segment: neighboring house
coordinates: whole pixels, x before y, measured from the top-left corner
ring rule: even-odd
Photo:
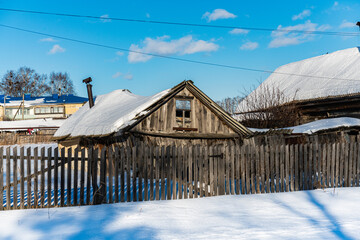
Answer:
[[[330,117],[355,117],[360,118],[360,49],[356,47],[330,53],[296,62],[290,63],[277,68],[262,84],[245,98],[239,105],[237,109],[237,117],[241,120],[242,114],[259,112],[259,109],[254,109],[249,102],[257,96],[264,96],[261,89],[278,89],[282,95],[283,104],[291,102],[294,103],[299,111],[299,124]],[[273,99],[264,99],[269,102]],[[260,110],[266,112],[265,108]]]
[[[52,96],[48,96],[32,97],[26,93],[24,96],[24,102],[22,97],[15,97],[0,95],[0,120],[22,120],[47,118],[62,119],[66,118],[73,114],[87,101],[87,98],[71,95],[73,94],[63,95],[53,94]]]
[[[136,95],[127,90],[117,90],[97,97],[94,105],[91,109],[87,103],[63,123],[53,137],[64,146],[86,146],[100,144],[110,145],[116,143],[126,144],[133,146],[143,142],[156,145],[176,144],[217,143],[223,141],[240,141],[251,134],[250,130],[240,124],[208,97],[190,81],[184,81],[172,88],[151,96],[146,97]]]

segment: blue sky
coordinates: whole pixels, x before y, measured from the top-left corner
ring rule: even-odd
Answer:
[[[8,1],[0,0],[0,8],[8,8],[99,16],[104,16],[104,21],[98,20],[38,15],[0,11],[0,23],[30,30],[112,46],[201,61],[268,70],[274,70],[283,64],[334,51],[360,45],[360,37],[327,36],[296,34],[278,34],[270,32],[207,28],[113,21],[106,20],[106,16],[112,17],[144,19],[205,24],[268,28],[291,28],[301,30],[316,30],[354,32],[360,31],[353,24],[359,20],[360,5],[358,1],[227,1],[84,1],[32,1],[18,0]],[[82,80],[90,75],[93,79],[94,95],[104,94],[116,89],[123,88],[130,89],[134,94],[149,95],[171,87],[185,79],[190,79],[214,100],[240,95],[247,89],[266,79],[267,74],[181,62],[167,59],[151,58],[141,55],[128,53],[30,34],[0,27],[0,77],[10,70],[25,66],[31,67],[40,73],[49,73],[53,71],[69,72],[79,95],[86,96],[86,90]]]

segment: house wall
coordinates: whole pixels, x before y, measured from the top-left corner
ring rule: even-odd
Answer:
[[[75,104],[64,104],[65,108],[65,114],[67,117],[75,113],[78,109],[84,105],[84,103],[77,103]]]
[[[222,134],[226,135],[235,134],[235,132],[213,113],[212,113],[210,109],[203,104],[191,94],[186,88],[180,92],[173,98],[153,113],[138,124],[132,131],[143,133],[147,133],[182,134],[193,134],[196,136],[212,136],[208,134]],[[191,112],[190,116],[191,122],[186,124],[185,125],[186,130],[181,130],[175,129],[183,127],[181,123],[176,120],[176,107],[175,105],[176,99],[190,99],[191,103]]]

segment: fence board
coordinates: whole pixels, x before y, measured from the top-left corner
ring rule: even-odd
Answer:
[[[182,165],[183,167],[182,158],[182,146],[180,146],[176,148],[177,154],[177,161],[176,159],[177,170],[178,188],[178,199],[182,199],[183,198],[182,181]]]
[[[270,161],[269,146],[267,145],[265,145],[265,175],[266,191],[264,192],[268,193],[272,192],[270,190],[270,181],[271,177],[270,172]]]
[[[126,185],[127,199],[126,197],[127,202],[130,202],[131,200],[131,165],[131,148],[128,146],[126,149],[126,177],[127,175]]]
[[[330,173],[331,175],[330,168],[331,160],[333,152],[331,151],[332,149],[332,145],[329,143],[327,146],[327,153],[328,151],[326,162],[326,186],[329,187],[330,187]]]
[[[102,203],[107,203],[107,192],[106,173],[107,173],[106,162],[107,152],[108,148],[104,147],[101,150],[100,169],[100,177],[99,182],[100,180],[99,189],[99,204]]]
[[[155,200],[160,200],[160,186],[159,182],[160,176],[160,165],[161,163],[159,151],[159,147],[157,145],[155,148]]]
[[[261,189],[261,193],[265,193],[265,184],[266,186],[265,177],[265,156],[264,145],[260,145],[259,148],[260,146],[260,166],[261,180],[260,184]]]
[[[308,144],[304,144],[303,157],[304,157],[303,164],[304,179],[303,184],[303,188],[304,190],[308,190],[308,161],[309,161],[308,154]]]
[[[143,175],[142,175],[144,179],[144,201],[148,201],[149,200],[148,193],[149,195],[148,181],[149,177],[148,176],[148,171],[150,158],[149,153],[149,147],[147,146],[145,146],[144,153],[143,171]]]
[[[155,168],[154,163],[154,148],[152,145],[149,150],[149,157],[150,177],[150,200],[153,201],[154,199],[154,168]]]
[[[40,188],[40,201],[41,207],[44,207],[45,201],[45,159],[46,161],[45,154],[45,147],[42,147],[41,150],[41,158],[40,163],[41,171]]]
[[[174,146],[172,146],[171,151],[172,155],[171,162],[172,184],[172,198],[174,201],[177,197],[176,188],[177,183],[176,185],[176,162],[177,156],[176,147]],[[197,187],[197,182],[195,182],[195,183]]]
[[[184,180],[184,199],[187,199],[188,197],[188,155],[189,157],[188,152],[188,148],[183,148],[183,152],[184,156],[183,161]]]
[[[230,147],[229,152],[230,150],[230,173],[230,184],[231,191],[229,192],[233,195],[235,195],[235,170],[236,172],[235,165],[235,149],[234,144],[231,144]],[[205,174],[207,173],[207,169],[205,169]]]
[[[217,158],[218,166],[218,195],[224,195],[225,193],[225,165],[226,159],[224,159],[220,157],[215,157]],[[217,146],[217,155],[219,155],[223,154],[222,156],[224,156],[224,146],[222,144],[221,146]]]
[[[24,181],[25,177],[24,172],[24,147],[21,147],[20,150],[20,209],[24,209],[25,201],[24,202],[25,197],[24,188]],[[0,196],[2,196],[1,194]]]
[[[17,172],[18,168],[17,163],[17,147],[13,148],[13,155],[12,159],[13,165],[13,180],[12,180],[14,184],[13,185],[13,207],[11,208],[15,209],[17,208],[17,204],[18,200],[17,195],[18,195],[18,191],[17,186],[19,185],[15,183],[17,183],[18,176]]]
[[[27,158],[26,156],[27,162],[27,180],[26,178],[27,184],[27,203],[26,208],[31,208],[31,182],[32,180],[30,176],[31,174],[31,147],[27,148]],[[3,174],[4,173],[0,172],[1,177],[0,175],[1,188],[0,188],[2,191],[2,182],[3,184],[2,178]],[[3,166],[3,162],[2,164],[3,159],[1,156],[0,161],[0,166]],[[3,149],[1,146],[0,151],[1,151],[0,156],[4,155],[3,154]],[[0,201],[0,207],[1,209],[3,205],[2,202],[2,197]],[[2,194],[1,192],[1,196],[3,196]],[[1,170],[2,172],[2,167]]]
[[[65,191],[64,193],[65,185],[65,148],[62,148],[61,151],[61,164],[60,171],[61,169],[60,176],[60,206],[63,207],[65,203]],[[37,184],[37,182],[35,182],[34,186],[38,185]],[[36,163],[38,161],[35,161],[35,165]],[[37,169],[37,168],[38,167],[34,168]],[[86,203],[89,204],[89,203],[90,202]],[[36,169],[35,172],[37,171]]]
[[[336,155],[335,172],[335,187],[339,187],[339,179],[340,165],[339,167],[340,163],[340,159],[341,157],[340,150],[341,152],[340,145],[339,143],[336,143]]]
[[[202,147],[200,147],[199,156],[199,166],[198,164],[199,172],[199,178],[198,176],[199,182],[199,195],[201,199],[204,195],[204,177],[203,173],[204,169],[204,148]]]
[[[161,200],[165,200],[166,199],[165,194],[166,193],[165,189],[166,181],[165,183],[166,177],[165,178],[166,174],[165,175],[166,168],[166,160],[165,153],[166,155],[166,150],[164,146],[162,146],[161,149]]]
[[[123,147],[119,148],[117,145],[115,148],[115,157],[114,161],[115,171],[115,203],[119,202],[119,169],[120,171],[120,202],[125,202],[125,158],[125,148]]]
[[[348,187],[349,186],[348,183],[348,171],[349,159],[349,155],[351,156],[351,154],[349,154],[349,150],[349,148],[351,153],[351,146],[350,148],[349,143],[346,142],[345,145],[345,150],[344,167],[344,187]]]
[[[136,157],[137,153],[136,151],[136,147],[132,147],[132,179],[133,185],[132,189],[133,193],[133,202],[136,202],[137,200],[137,190],[138,192],[137,184],[137,180],[138,172],[136,164]]]
[[[209,195],[209,163],[208,159],[209,151],[208,147],[205,147],[204,150],[204,156],[203,154],[204,162],[204,170],[203,174],[204,184],[204,191],[205,197],[208,197]],[[186,178],[184,178],[185,180],[186,182]]]
[[[139,151],[139,156],[136,160],[137,164],[137,169],[138,187],[138,201],[143,201],[143,191],[142,193],[143,185],[143,171],[145,159],[144,155],[145,153],[145,147],[143,143],[142,143],[138,149]],[[136,156],[135,157],[136,159]]]
[[[79,205],[83,205],[85,204],[84,200],[84,196],[85,178],[85,149],[81,149],[81,154],[80,171],[80,200]]]
[[[67,162],[66,166],[67,170],[67,179],[66,177],[67,187],[66,196],[67,200],[66,202],[67,206],[71,206],[72,194],[71,195],[72,183],[72,177],[71,172],[72,168],[71,163],[72,153],[72,149],[70,148],[68,148],[67,155]]]
[[[254,146],[255,154],[254,153],[255,161],[255,173],[256,189],[256,193],[260,193],[260,162],[259,146]]]
[[[289,145],[285,145],[285,182],[284,180],[285,187],[285,191],[288,192],[290,191],[290,180],[289,175],[290,177],[289,172],[290,170],[289,165]]]
[[[304,170],[304,145],[299,145],[299,157],[298,161],[299,167],[299,190],[304,190],[304,174],[303,176]]]
[[[354,142],[354,152],[352,172],[352,185],[351,185],[352,187],[356,186],[356,180],[357,164],[358,158],[357,160],[358,152],[358,146],[356,142]]]
[[[294,147],[294,155],[295,153],[294,166],[295,172],[294,177],[295,187],[295,191],[299,191],[299,146],[297,143]]]
[[[335,169],[336,149],[336,145],[334,142],[332,145],[332,151],[331,168],[331,184],[330,182],[329,187],[334,187]]]
[[[115,154],[112,147],[110,146],[109,145],[107,154],[108,158],[108,164],[106,164],[106,158],[105,161],[105,165],[107,165],[108,179],[108,203],[113,203],[114,201],[114,195],[117,195],[113,193],[114,180],[114,176],[113,175],[115,174],[114,169],[115,171],[114,154]],[[118,178],[118,175],[115,176]],[[107,195],[106,193],[105,195]],[[106,177],[105,178],[106,180]],[[106,189],[105,190],[106,192]]]
[[[166,183],[167,191],[167,198],[165,199],[170,200],[171,198],[171,155],[170,157],[171,151],[171,146],[167,146],[166,149],[166,167],[167,165],[166,171],[167,185]]]
[[[356,180],[356,187],[360,186],[359,185],[360,177],[360,143],[358,143],[358,150],[357,161]]]
[[[280,188],[280,192],[284,192],[284,180],[285,176],[284,172],[285,164],[285,155],[284,157],[285,153],[284,154],[285,145],[283,144],[281,144],[280,149],[280,179],[279,184]]]
[[[52,177],[51,170],[52,148],[48,148],[48,150],[47,155],[48,153],[47,160],[47,204],[48,208],[50,208],[52,204],[52,200],[51,202],[52,196],[52,191],[51,193],[52,187]]]
[[[193,167],[192,169],[193,163],[193,147],[191,146],[189,147],[188,158],[188,173],[189,181],[188,179],[189,185],[189,198],[193,198]]]
[[[91,147],[89,148],[88,149],[88,153],[87,170],[86,187],[86,205],[89,205],[90,203],[91,181],[92,170],[93,160],[93,148]],[[62,165],[63,167],[63,162]]]
[[[246,154],[245,145],[240,146],[242,147],[236,146],[236,171],[237,179],[238,183],[236,183],[236,190],[237,194],[244,194],[245,194],[246,180]],[[240,183],[241,185],[241,193],[240,192]],[[240,175],[241,172],[241,177]]]
[[[293,191],[295,190],[294,187],[294,171],[295,173],[294,166],[295,159],[294,150],[294,145],[290,145],[289,148],[290,159],[289,160],[289,169],[290,173],[289,171],[290,179],[290,189],[288,190]]]
[[[352,172],[354,156],[354,143],[352,142],[350,142],[350,149],[349,156],[348,171],[347,186],[350,187],[352,186],[352,181],[351,183],[352,177]]]
[[[6,149],[6,209],[9,210],[10,210],[11,204],[10,193],[11,189],[10,184],[10,165],[10,147],[9,147],[7,148]]]
[[[276,186],[276,192],[280,192],[280,152],[279,154],[280,150],[280,146],[278,145],[276,145],[275,148],[275,164],[276,180],[275,184]]]

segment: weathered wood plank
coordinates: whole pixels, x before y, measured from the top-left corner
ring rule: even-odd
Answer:
[[[72,156],[72,149],[70,148],[68,148],[67,155],[67,163],[66,168],[67,166],[67,180],[66,178],[67,184],[67,189],[66,193],[67,203],[66,201],[67,206],[71,206],[72,195],[71,190],[72,192],[72,177],[71,172],[72,168],[71,164]]]
[[[154,199],[154,167],[155,169],[154,162],[154,147],[152,144],[149,149],[149,162],[148,162],[150,170],[149,176],[150,186],[150,200],[153,201]]]
[[[24,155],[24,147],[21,147],[20,150],[20,209],[24,209],[25,203],[24,181],[25,177],[24,170],[24,160],[25,162]],[[3,196],[1,195],[0,195],[1,198]],[[1,155],[0,155],[1,157],[3,156]],[[1,167],[3,166],[1,165],[0,165]]]
[[[240,146],[236,146],[235,149],[235,154],[236,160],[235,158],[236,177],[236,193],[239,194],[245,194],[246,180],[246,159],[245,147],[243,144],[240,148]],[[241,183],[241,187],[240,185]]]
[[[331,173],[330,170],[331,160],[333,152],[331,151],[332,145],[329,143],[327,147],[328,150],[326,151],[328,152],[326,162],[326,185],[327,187],[331,187],[330,182],[330,177]]]
[[[255,173],[256,189],[256,193],[260,193],[261,192],[260,187],[260,159],[259,146],[254,146],[255,154],[254,152],[255,160],[254,158],[255,162],[255,171],[254,175]]]
[[[193,198],[193,167],[192,169],[193,163],[193,147],[191,146],[189,146],[188,157],[188,168],[189,184],[189,198]]]
[[[131,155],[131,148],[128,146],[126,149],[126,177],[126,189],[127,195],[126,199],[128,203],[129,202],[131,201],[131,170],[132,166],[131,161],[132,160]]]
[[[74,151],[74,160],[73,177],[73,204],[74,206],[78,205],[78,169],[79,153],[79,149],[77,146]]]
[[[160,157],[159,148],[157,145],[155,148],[155,200],[160,200],[160,183],[159,185],[160,177],[160,171],[161,161]]]
[[[31,208],[31,180],[32,182],[30,175],[31,177],[31,149],[29,146],[27,149],[27,158],[26,156],[27,162],[27,180],[26,178],[27,184],[27,203],[26,208]],[[2,179],[3,175],[2,168],[1,169],[0,175],[0,181],[1,185],[0,187],[1,191],[2,191],[2,185],[3,181]],[[0,160],[0,166],[3,166],[3,158],[1,157]],[[1,151],[0,156],[2,156],[3,156],[3,149],[1,146],[0,151]],[[0,207],[1,209],[3,205],[2,201],[2,197],[0,201]],[[0,193],[0,196],[3,196],[2,192]],[[56,149],[57,151],[57,148]]]
[[[349,167],[348,169],[349,163],[349,155],[350,157],[352,156],[351,151],[351,146],[349,146],[349,143],[345,143],[345,150],[344,167],[344,187],[349,187],[348,180],[348,175]],[[350,155],[349,152],[349,148],[350,150]]]
[[[138,151],[139,156],[136,158],[137,164],[137,169],[138,185],[138,201],[143,201],[143,173],[145,158],[144,153],[145,155],[145,147],[143,143],[142,142],[139,148],[138,147],[139,153]]]
[[[177,199],[176,184],[177,186],[176,179],[176,162],[177,156],[176,147],[173,145],[171,148],[172,157],[171,160],[171,168],[172,190],[172,198],[173,200]]]
[[[299,181],[300,187],[299,185],[299,190],[304,190],[304,145],[300,144],[299,145],[299,162],[298,160],[299,168]]]
[[[85,197],[84,193],[85,183],[85,149],[81,149],[81,153],[80,172],[80,205],[84,205],[85,203]],[[56,177],[55,179],[57,179]]]
[[[357,158],[356,177],[356,186],[357,188],[360,184],[359,185],[360,177],[360,143],[358,143],[358,153]]]
[[[308,144],[304,144],[303,146],[304,150],[303,155],[304,158],[303,163],[303,170],[304,174],[303,183],[303,188],[304,190],[308,190],[308,162],[309,158],[307,157],[309,157],[308,152]]]
[[[200,198],[203,197],[204,193],[203,185],[204,181],[203,176],[204,178],[203,174],[204,168],[203,170],[204,162],[204,155],[203,147],[200,147],[199,153],[198,170],[199,173],[198,177],[199,185],[199,194]]]
[[[65,203],[65,148],[62,148],[61,151],[61,169],[60,176],[61,174],[60,183],[60,207],[63,207]],[[37,182],[35,182],[34,186],[38,185],[37,184]],[[90,188],[88,185],[88,192]],[[35,165],[36,163],[38,161],[35,161]],[[37,167],[34,168],[37,169]],[[37,171],[36,169],[35,172]],[[34,150],[35,152],[35,149]]]
[[[119,202],[119,168],[120,170],[120,200],[121,202],[125,202],[125,162],[126,164],[125,148],[123,147],[119,148],[117,145],[115,148],[115,156],[114,160],[115,172],[115,203]]]
[[[336,160],[335,167],[335,187],[339,187],[339,179],[340,165],[339,167],[340,163],[341,155],[342,153],[340,147],[340,143],[336,143],[336,157],[335,162]]]
[[[214,195],[217,196],[219,195],[219,184],[218,167],[219,169],[218,162],[218,158],[216,157],[212,157],[214,162],[213,167],[214,165]],[[215,145],[213,150],[213,154],[214,156],[219,155],[218,147],[219,146]]]
[[[108,177],[108,202],[113,204],[114,200],[113,188],[114,184],[114,179],[113,174],[114,176],[114,168],[115,164],[114,159],[114,154],[115,154],[112,147],[110,145],[107,149],[108,151],[107,155],[108,159],[108,165],[107,169]],[[106,158],[105,160],[105,166],[106,164]],[[105,174],[105,178],[106,180],[106,176]],[[106,193],[105,195],[107,195]],[[105,190],[106,192],[106,189]]]
[[[161,149],[161,200],[165,200],[166,199],[165,195],[166,191],[165,187],[166,185],[166,158],[165,153],[166,155],[166,150],[164,146],[162,146]]]
[[[334,187],[335,169],[336,149],[336,145],[334,142],[332,145],[332,152],[331,167],[331,184],[329,184],[329,187]]]
[[[204,191],[205,197],[208,197],[209,195],[209,162],[209,151],[208,146],[205,146],[204,149],[204,156],[203,154],[204,162],[204,169],[203,173],[204,185]],[[186,178],[183,179],[186,181]]]
[[[349,155],[348,164],[347,187],[351,187],[352,185],[351,181],[352,177],[352,171],[354,155],[354,143],[352,142],[348,143],[350,144],[350,148]]]
[[[132,148],[132,182],[133,200],[131,201],[136,202],[137,200],[137,190],[138,192],[137,180],[138,172],[136,164],[137,150],[135,146],[133,147]]]
[[[100,177],[99,182],[100,180],[99,195],[99,202],[97,203],[107,203],[107,192],[106,173],[107,171],[106,166],[107,152],[108,148],[104,147],[101,149],[100,168]]]
[[[17,197],[18,193],[18,189],[17,188],[18,184],[16,184],[18,179],[18,175],[17,172],[18,168],[17,159],[17,147],[14,147],[13,150],[13,160],[12,158],[13,166],[13,184],[14,182],[13,189],[13,209],[17,209],[18,198]]]
[[[290,191],[290,180],[289,175],[290,177],[289,170],[290,172],[289,161],[289,145],[285,145],[285,182],[284,180],[285,187],[285,191],[288,192]]]
[[[178,199],[182,199],[183,198],[182,183],[183,185],[182,178],[182,164],[183,166],[182,159],[182,146],[180,146],[176,148],[177,154],[176,164],[177,166],[177,172],[178,190]]]
[[[270,157],[269,146],[267,145],[265,145],[265,175],[266,193],[270,193],[271,192],[270,187],[271,172],[270,171]]]
[[[183,164],[184,180],[183,184],[184,188],[184,199],[187,199],[188,197],[188,185],[189,187],[188,178],[188,148],[186,147],[187,148],[183,148]]]
[[[294,167],[295,171],[294,175],[295,183],[295,191],[299,191],[299,145],[297,144],[293,147],[295,147],[295,151],[294,149],[295,154],[295,158]]]
[[[343,141],[341,144],[341,149],[340,147],[341,151],[340,159],[339,170],[339,187],[343,187],[344,185],[344,173],[345,161],[346,151],[347,153],[346,145]]]
[[[171,146],[167,146],[166,149],[166,161],[167,167],[166,171],[167,185],[167,200],[170,200],[171,198],[171,166]]]
[[[353,144],[354,144],[354,154],[353,159],[352,176],[352,185],[350,186],[355,187],[356,185],[356,180],[357,164],[358,149],[358,145],[355,141]]]
[[[281,165],[280,160],[280,147],[281,146],[277,145],[275,147],[275,165],[276,179],[276,183],[275,181],[276,187],[276,192],[280,192],[280,163]]]
[[[91,193],[91,177],[92,173],[93,157],[93,149],[91,146],[89,149],[88,147],[88,152],[87,169],[86,187],[86,205],[89,205],[90,203],[90,196],[94,195],[92,194]],[[63,162],[61,167],[62,169],[63,167]]]
[[[230,181],[231,187],[230,185],[231,190],[232,191],[230,191],[232,195],[235,195],[235,170],[236,172],[235,165],[235,148],[234,144],[231,144],[230,149],[230,167],[229,165],[230,171]],[[204,171],[207,172],[207,169]],[[239,171],[240,173],[240,168]]]
[[[52,156],[52,147],[48,148],[47,157],[47,207],[50,208],[52,204],[52,177],[51,170],[52,172],[51,166],[52,166],[51,162]]]
[[[294,187],[294,173],[295,171],[294,166],[295,160],[294,149],[294,145],[290,145],[289,148],[290,146],[290,151],[289,168],[290,174],[289,172],[290,178],[290,191],[294,191],[295,190]]]
[[[214,183],[215,185],[214,176],[214,159],[213,157],[209,157],[209,171],[210,187],[210,194],[208,195],[213,196],[214,196]],[[214,154],[214,147],[212,146],[210,146],[209,151],[209,156],[213,156]]]
[[[41,207],[44,207],[45,201],[45,160],[46,162],[45,153],[45,147],[42,147],[41,150],[41,163],[40,161],[41,169],[41,173],[40,190],[40,201]]]
[[[219,184],[218,182],[219,188],[219,195],[224,195],[225,193],[225,159],[218,158],[217,160],[218,162],[218,178]],[[224,149],[223,145],[219,146],[218,147],[218,154],[224,154]]]
[[[314,176],[313,169],[313,144],[311,143],[309,143],[309,149],[308,166],[308,179],[309,177],[308,184],[308,189],[311,190],[313,189],[313,174]]]
[[[144,160],[143,164],[144,164],[142,171],[143,169],[144,186],[144,201],[148,201],[149,200],[148,193],[149,195],[148,180],[149,180],[148,171],[150,159],[150,151],[148,146],[145,146],[144,153]]]
[[[10,210],[11,206],[11,200],[10,196],[11,196],[10,177],[11,175],[10,172],[11,168],[10,167],[10,147],[9,147],[7,148],[6,149],[6,209],[9,210]]]
[[[246,194],[250,194],[251,192],[250,184],[251,176],[251,157],[251,150],[250,145],[246,145],[245,148],[245,159],[246,175],[245,174],[246,182]]]
[[[286,145],[282,144],[280,146],[280,179],[279,184],[280,188],[280,192],[284,192],[285,190],[284,191],[285,183],[284,185],[285,175],[285,146]]]

